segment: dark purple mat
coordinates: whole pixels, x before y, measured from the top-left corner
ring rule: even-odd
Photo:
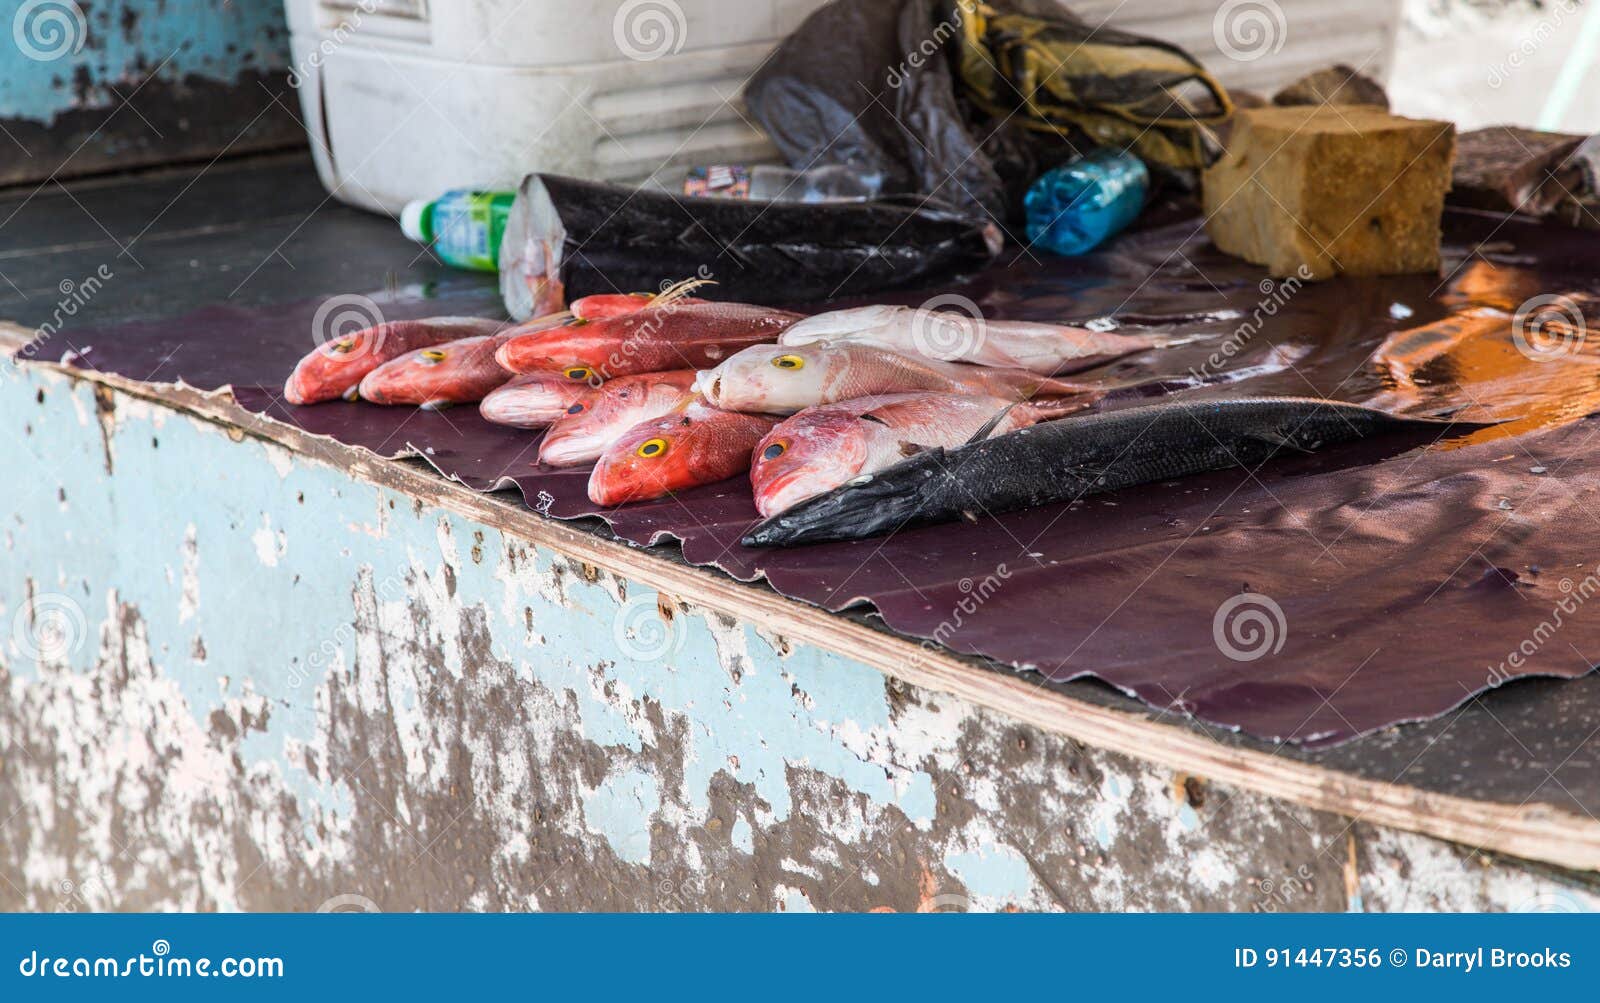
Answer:
[[[1090,674],[1159,707],[1262,737],[1317,745],[1444,712],[1486,687],[1523,675],[1581,676],[1600,653],[1600,620],[1581,607],[1600,586],[1600,514],[1594,510],[1600,458],[1590,457],[1600,399],[1600,358],[1580,344],[1552,361],[1534,362],[1516,348],[1511,320],[1419,363],[1410,381],[1398,381],[1371,360],[1388,334],[1438,320],[1468,305],[1513,310],[1535,295],[1600,295],[1600,236],[1475,214],[1451,213],[1445,277],[1342,279],[1297,287],[1268,283],[1261,270],[1217,253],[1189,221],[1125,237],[1110,251],[1079,260],[1017,261],[955,289],[995,318],[1082,319],[1110,315],[1213,338],[1117,365],[1111,376],[1204,374],[1209,386],[1164,385],[1176,393],[1321,395],[1414,410],[1461,407],[1463,416],[1523,419],[1447,445],[1374,443],[964,524],[905,531],[888,538],[774,552],[745,550],[736,541],[756,517],[743,479],[606,512],[586,500],[587,471],[552,472],[534,465],[537,435],[486,424],[471,407],[436,414],[344,402],[294,409],[278,401],[282,379],[310,344],[316,301],[265,312],[214,308],[177,320],[59,336],[80,351],[75,364],[147,380],[232,389],[244,408],[388,455],[415,450],[445,474],[483,491],[514,481],[529,504],[559,519],[601,515],[621,539],[640,544],[679,539],[686,559],[749,581],[764,576],[778,592],[834,610],[869,602],[893,629],[1061,680]],[[385,317],[497,311],[482,291],[378,298]],[[884,298],[917,304],[926,294]]]

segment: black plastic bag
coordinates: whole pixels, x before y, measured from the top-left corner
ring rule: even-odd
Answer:
[[[886,202],[813,204],[691,197],[538,173],[525,178],[504,236],[500,261],[501,287],[508,311],[519,319],[556,309],[586,294],[622,292],[653,292],[683,279],[704,278],[715,282],[695,292],[698,297],[766,303],[801,303],[932,283],[984,267],[999,253],[1003,237],[994,223],[929,205],[907,207]]]

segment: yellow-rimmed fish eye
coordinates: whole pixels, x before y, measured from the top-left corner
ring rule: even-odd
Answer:
[[[777,368],[788,370],[798,370],[804,367],[805,364],[804,359],[799,356],[790,354],[775,357],[772,361],[772,365]]]
[[[421,352],[418,359],[419,364],[432,366],[441,363],[446,359],[447,355],[445,351],[429,349]]]
[[[569,379],[575,381],[587,381],[591,376],[591,370],[587,367],[570,367],[564,371],[564,375]]]
[[[668,448],[667,440],[660,438],[652,438],[642,443],[636,450],[636,454],[643,458],[655,458],[665,454]]]
[[[581,402],[574,402],[565,412],[570,415],[581,414],[585,409],[585,405]]]
[[[786,443],[780,441],[769,444],[761,453],[761,459],[765,461],[773,460],[782,455],[786,451],[787,447]]]
[[[355,348],[356,340],[354,336],[339,339],[328,344],[327,349],[329,354],[346,354],[350,352]]]

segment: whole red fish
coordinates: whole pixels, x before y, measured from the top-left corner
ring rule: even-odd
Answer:
[[[615,294],[596,294],[578,299],[571,304],[571,312],[578,319],[587,322],[603,320],[626,315],[653,305],[659,305],[666,296],[671,295],[670,292],[659,294],[637,293]],[[684,295],[677,295],[670,301],[685,305],[703,303],[708,301]]]
[[[363,378],[381,365],[409,352],[468,337],[493,335],[506,327],[505,322],[475,317],[438,317],[425,319],[387,322],[327,341],[314,349],[299,361],[285,384],[284,397],[290,404],[305,405],[342,398],[353,399]]]
[[[479,406],[480,414],[489,422],[521,428],[542,428],[563,417],[574,404],[591,394],[595,388],[585,381],[570,379],[563,374],[535,373],[516,377],[485,396]]]
[[[696,389],[713,407],[788,415],[808,407],[882,394],[920,391],[1001,397],[1015,402],[1036,397],[1093,396],[1100,392],[1096,387],[1018,369],[943,362],[863,344],[821,342],[804,345],[764,345],[747,348],[714,369],[698,374]]]
[[[495,362],[495,351],[510,338],[521,333],[534,333],[557,328],[571,321],[571,314],[565,311],[532,320],[486,337],[469,337],[406,353],[380,366],[363,378],[359,386],[360,396],[374,403],[390,405],[415,405],[431,409],[456,404],[477,402],[512,379],[513,375]]]
[[[375,369],[360,381],[359,392],[361,397],[374,403],[388,405],[414,405],[434,409],[452,404],[476,402],[511,379],[513,375],[495,362],[495,352],[501,342],[497,336],[462,339],[407,353]]]
[[[550,466],[573,466],[597,460],[607,446],[641,422],[668,414],[693,399],[694,370],[675,370],[666,372],[630,375],[611,380],[572,403],[567,410],[546,432],[540,447],[539,462]]]
[[[770,343],[801,315],[746,303],[672,303],[665,306],[650,306],[627,315],[510,337],[496,355],[501,365],[512,372],[563,372],[580,379],[593,375],[605,379],[640,373],[713,366],[747,346]]]
[[[881,470],[927,448],[956,448],[969,442],[990,420],[999,418],[988,434],[997,436],[1082,407],[1081,403],[1070,400],[1036,404],[1019,404],[996,397],[955,395],[939,393],[901,393],[869,397],[808,408],[776,425],[756,447],[750,473],[757,510],[766,518],[809,498],[831,490],[856,477]]]
[[[777,423],[776,418],[718,410],[696,401],[675,412],[638,424],[610,445],[598,460],[588,483],[588,497],[596,504],[610,506],[653,499],[674,491],[728,479],[747,471],[755,444]]]

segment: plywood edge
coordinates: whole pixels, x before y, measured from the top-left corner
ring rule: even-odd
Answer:
[[[429,471],[386,459],[244,411],[226,395],[204,393],[187,388],[146,384],[109,374],[86,372],[52,363],[29,362],[224,426],[230,431],[270,441],[369,481],[491,526],[525,541],[769,631],[849,657],[909,685],[962,699],[1033,727],[1179,772],[1367,823],[1421,833],[1474,848],[1581,870],[1600,871],[1600,821],[1546,805],[1513,805],[1444,794],[1402,784],[1378,781],[1258,750],[1224,743],[1184,723],[1090,703],[1043,687],[1028,678],[987,669],[919,643],[778,595],[764,586],[748,584],[601,537],[538,514],[504,497],[478,493]],[[33,333],[0,320],[0,348],[10,352]]]

